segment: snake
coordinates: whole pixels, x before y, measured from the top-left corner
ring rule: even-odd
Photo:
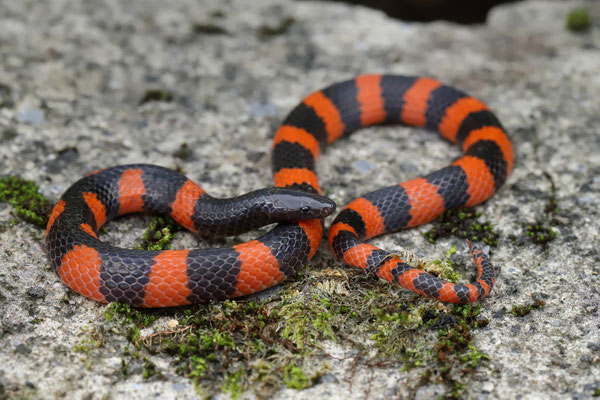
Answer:
[[[452,283],[410,266],[400,255],[367,244],[369,238],[430,222],[449,209],[474,206],[490,198],[504,183],[512,171],[514,160],[513,144],[498,119],[483,102],[433,78],[395,75],[370,74],[339,82],[308,95],[289,113],[275,133],[272,145],[272,163],[274,187],[261,189],[236,197],[225,199],[211,197],[197,184],[179,172],[151,164],[120,165],[96,171],[80,179],[68,188],[52,210],[46,230],[44,246],[49,263],[66,285],[84,296],[102,303],[119,302],[145,308],[168,307],[235,298],[258,292],[278,284],[305,267],[316,253],[324,233],[323,219],[335,211],[336,203],[324,196],[315,171],[318,158],[331,143],[363,127],[385,124],[400,124],[437,131],[443,138],[460,146],[463,154],[449,165],[432,173],[371,192],[352,201],[339,212],[329,230],[328,241],[331,252],[341,262],[417,293],[443,302],[463,304],[479,300],[490,294],[497,275],[488,257],[477,244],[467,241],[478,273],[474,284]],[[185,250],[136,250],[117,247],[98,239],[99,228],[118,215],[146,212],[170,216],[185,228],[201,236],[231,236],[273,223],[275,227],[256,239],[228,247]]]

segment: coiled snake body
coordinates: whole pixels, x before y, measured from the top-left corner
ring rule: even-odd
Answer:
[[[453,284],[411,267],[397,256],[364,242],[374,236],[430,222],[447,209],[473,206],[491,197],[506,180],[513,167],[513,149],[509,138],[494,114],[479,100],[430,78],[383,75],[364,75],[331,86],[308,96],[290,113],[276,133],[273,144],[274,189],[263,189],[237,198],[219,200],[209,196],[197,185],[179,173],[157,166],[141,164],[112,167],[82,178],[65,192],[53,210],[46,231],[45,246],[49,261],[64,282],[75,291],[100,302],[118,301],[141,307],[167,307],[247,295],[279,283],[306,265],[315,253],[322,238],[322,218],[334,211],[335,203],[323,197],[315,171],[316,160],[329,144],[361,127],[386,123],[399,123],[436,130],[445,138],[461,146],[464,155],[438,171],[369,193],[351,202],[336,217],[329,231],[329,245],[336,258],[353,267],[360,268],[415,292],[446,302],[465,303],[481,299],[489,293],[495,281],[494,268],[476,244],[468,243],[479,272],[475,284]],[[187,250],[144,251],[117,248],[97,239],[98,228],[117,215],[145,211],[170,215],[187,229],[202,234],[232,235],[274,222],[282,221],[271,231],[257,239],[228,248]]]

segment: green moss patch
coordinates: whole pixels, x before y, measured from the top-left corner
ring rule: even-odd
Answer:
[[[13,207],[12,214],[18,217],[37,226],[45,228],[47,224],[52,208],[51,203],[39,193],[39,187],[32,182],[15,176],[8,176],[10,177],[0,178],[0,202],[9,202]]]
[[[470,208],[468,209],[463,208],[445,211],[433,224],[433,228],[423,234],[431,243],[435,242],[438,238],[449,237],[454,237],[476,241],[482,241],[491,246],[497,246],[497,242],[499,235],[494,229],[493,225],[488,222],[483,223],[478,221],[482,214]]]
[[[450,314],[456,318],[444,328],[438,330],[435,348],[436,355],[440,364],[439,369],[439,377],[450,389],[445,398],[463,398],[466,386],[463,375],[473,373],[477,368],[488,361],[490,357],[477,349],[473,342],[474,338],[473,329],[487,326],[488,320],[479,318],[480,305],[461,305],[453,308]]]
[[[555,218],[559,210],[558,202],[556,194],[556,187],[551,175],[545,172],[544,175],[549,182],[551,191],[542,209],[541,215],[535,222],[524,225],[525,234],[529,239],[547,249],[549,244],[557,237],[557,232],[552,227],[559,224],[558,220]]]
[[[523,317],[529,314],[532,310],[536,309],[541,310],[544,306],[545,308],[545,302],[540,300],[535,300],[533,303],[525,305],[513,305],[511,310],[511,314],[514,316],[519,317]]]
[[[536,243],[541,245],[545,247],[552,241],[556,238],[556,231],[542,222],[537,224],[527,225],[525,228],[527,236]]]
[[[193,25],[193,29],[194,33],[199,34],[214,35],[218,35],[227,34],[227,30],[224,28],[214,23],[197,23]]]
[[[183,160],[187,160],[192,156],[193,152],[192,150],[187,143],[182,143],[179,148],[175,151],[173,152],[172,156]]]
[[[141,250],[165,250],[170,249],[170,245],[176,232],[185,229],[170,217],[162,216],[157,216],[151,220],[148,227],[142,236],[140,244],[135,248]]]
[[[159,89],[149,89],[144,92],[139,102],[140,105],[145,103],[152,102],[172,102],[174,97],[172,92],[167,90]]]
[[[584,8],[575,8],[568,13],[566,19],[566,25],[567,29],[573,32],[580,32],[585,31],[589,29],[591,24],[591,20],[588,11]]]

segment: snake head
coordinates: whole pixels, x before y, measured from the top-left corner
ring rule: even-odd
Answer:
[[[336,203],[330,199],[320,195],[297,190],[282,188],[272,188],[271,191],[270,201],[273,213],[282,216],[281,220],[300,220],[321,219],[326,217],[335,211],[336,207]]]

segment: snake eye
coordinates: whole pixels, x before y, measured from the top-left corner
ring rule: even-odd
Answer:
[[[301,206],[301,212],[304,213],[308,213],[310,210],[311,209],[307,206],[303,206],[302,208]]]

